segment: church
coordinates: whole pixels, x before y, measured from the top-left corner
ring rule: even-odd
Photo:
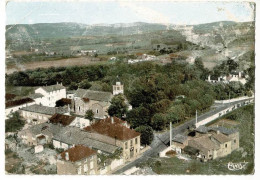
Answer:
[[[85,114],[88,110],[92,110],[94,114],[94,118],[99,119],[103,119],[108,117],[108,115],[107,111],[110,105],[110,102],[114,96],[120,94],[124,94],[124,87],[122,83],[121,83],[118,78],[113,85],[113,93],[109,92],[97,91],[82,89],[77,89],[74,95],[74,97],[71,104],[71,112],[75,113],[77,115],[84,116]],[[126,103],[128,106],[128,110],[132,110],[132,107],[128,102],[126,99]]]

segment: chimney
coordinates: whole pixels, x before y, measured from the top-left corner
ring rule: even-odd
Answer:
[[[242,73],[240,71],[239,73],[239,78],[243,77],[242,76]]]
[[[211,77],[209,74],[208,79],[209,82],[211,78]]]
[[[65,152],[65,160],[69,161],[69,152]]]
[[[218,77],[218,82],[220,82],[220,77]]]
[[[111,119],[111,123],[114,124],[114,117],[112,115]]]

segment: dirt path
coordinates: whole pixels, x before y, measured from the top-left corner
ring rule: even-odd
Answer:
[[[103,63],[106,61],[101,61],[97,58],[87,57],[81,57],[77,58],[73,58],[57,60],[49,61],[45,61],[31,62],[24,64],[18,64],[6,67],[6,73],[9,74],[13,73],[15,71],[23,71],[29,69],[45,68],[54,67],[60,67],[75,66],[90,65],[92,64]]]

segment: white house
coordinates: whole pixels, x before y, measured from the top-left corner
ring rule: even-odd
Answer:
[[[34,94],[41,94],[42,96],[35,99],[38,105],[39,104],[44,106],[55,107],[56,103],[56,101],[62,99],[62,98],[66,98],[66,88],[61,84],[55,84],[57,85],[45,86],[36,89]]]
[[[217,83],[221,82],[225,83],[234,82],[240,82],[244,85],[247,81],[246,82],[246,77],[242,75],[242,72],[235,72],[231,73],[227,76],[221,76],[216,79],[215,77],[215,79],[211,78],[211,76],[209,75],[207,80],[206,81],[213,83]]]

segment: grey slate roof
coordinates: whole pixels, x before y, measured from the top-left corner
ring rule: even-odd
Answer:
[[[182,134],[178,134],[174,137],[173,137],[172,141],[180,143],[183,143],[187,140],[187,136],[181,135]]]
[[[222,133],[223,134],[228,135],[238,132],[238,129],[230,128],[228,128],[220,126],[213,126],[215,127],[210,127],[209,130],[216,131],[214,132],[218,131]]]
[[[34,99],[40,98],[45,96],[41,95],[43,94],[38,93],[36,93],[29,95],[29,98]]]
[[[45,86],[40,87],[43,88],[45,91],[49,92],[56,91],[61,89],[65,89],[65,87],[59,84],[55,84],[57,85]]]
[[[202,125],[203,126],[200,126],[197,128],[196,129],[197,132],[203,133],[207,133],[208,132],[208,128],[206,126]]]
[[[42,105],[35,104],[33,105],[21,108],[21,110],[32,112],[43,114],[52,115],[56,113],[61,114],[63,114],[67,112],[68,111],[67,108],[55,107],[42,106]]]
[[[48,123],[41,123],[43,124],[39,124],[29,127],[29,128],[19,132],[19,134],[23,134],[24,131],[29,131],[35,136],[39,134],[47,135],[48,136],[53,137],[54,140],[56,140],[72,145],[79,145],[79,144],[83,145],[99,150],[109,153],[113,153],[119,147],[105,143],[92,139],[88,137],[89,135],[87,132],[83,131],[78,128],[69,126],[64,127],[64,126]]]
[[[89,98],[90,100],[103,101],[107,102],[111,100],[113,96],[111,92],[95,91],[91,90],[79,89],[75,92],[75,97],[85,98]]]

